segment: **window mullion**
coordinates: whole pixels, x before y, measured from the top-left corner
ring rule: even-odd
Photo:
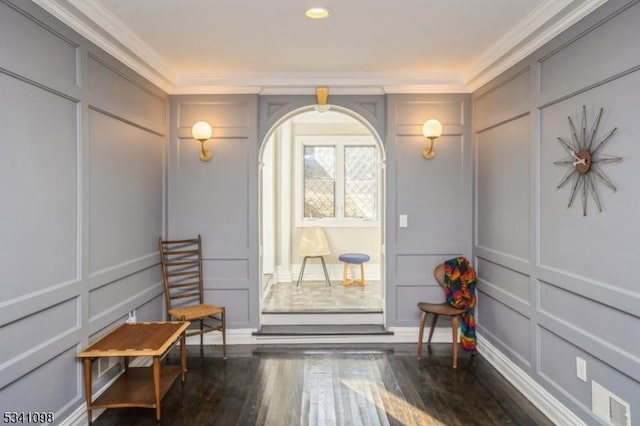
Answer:
[[[344,153],[345,145],[341,141],[335,144],[336,150],[336,198],[336,208],[337,212],[336,217],[338,219],[344,219],[345,215],[344,209],[345,197],[345,158]]]

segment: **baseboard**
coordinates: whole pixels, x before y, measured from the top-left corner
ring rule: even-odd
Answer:
[[[292,282],[292,273],[290,268],[282,266],[276,266],[275,271],[275,276],[277,283],[288,283]]]
[[[76,410],[59,424],[62,426],[86,426],[88,422],[86,402],[83,402]],[[92,399],[95,400],[111,386],[125,371],[121,371],[101,387],[98,391],[94,392]],[[92,409],[92,418],[94,422],[106,409],[102,408],[103,409]],[[132,366],[134,359],[130,365]],[[138,357],[137,359],[142,357]]]
[[[482,335],[477,335],[479,353],[494,367],[523,395],[555,424],[562,425],[566,425],[585,426],[584,422],[514,363],[509,359],[486,339]]]
[[[59,423],[60,426],[86,426],[88,423],[86,405],[84,401],[77,409],[66,418]]]

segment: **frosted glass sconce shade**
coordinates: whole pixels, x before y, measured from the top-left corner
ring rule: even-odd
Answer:
[[[205,149],[204,145],[206,141],[210,139],[212,135],[212,129],[209,123],[205,121],[198,121],[193,125],[192,129],[192,133],[193,137],[201,143],[201,147],[200,158],[203,161],[209,161],[212,157],[211,151]]]
[[[425,159],[431,159],[435,156],[435,152],[433,146],[434,140],[441,136],[443,129],[442,124],[436,119],[429,119],[423,124],[422,131],[425,138],[429,139],[430,143],[428,147],[423,150],[423,155]]]

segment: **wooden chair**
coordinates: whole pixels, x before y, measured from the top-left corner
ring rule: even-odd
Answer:
[[[430,344],[439,315],[444,315],[449,316],[451,320],[453,349],[453,368],[457,368],[458,348],[458,340],[459,318],[464,311],[463,309],[458,309],[450,306],[447,302],[439,303],[432,303],[420,302],[416,305],[422,311],[419,332],[419,336],[417,352],[417,359],[421,359],[424,329],[428,313],[433,315],[427,343]],[[444,284],[444,273],[445,269],[444,264],[440,264],[434,269],[434,274],[437,281],[442,287]]]
[[[201,354],[203,350],[203,334],[212,331],[220,331],[222,335],[223,358],[226,359],[226,312],[225,307],[212,304],[204,304],[202,262],[201,238],[199,234],[196,239],[170,240],[159,239],[159,248],[161,257],[165,298],[168,320],[174,319],[199,323],[199,327],[195,329],[191,328],[187,330],[186,336],[200,335],[200,342]]]

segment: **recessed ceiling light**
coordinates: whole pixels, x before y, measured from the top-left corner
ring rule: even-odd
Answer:
[[[330,14],[330,10],[326,8],[320,7],[314,7],[316,8],[311,8],[306,11],[305,14],[308,18],[315,19],[322,19],[327,18]]]

